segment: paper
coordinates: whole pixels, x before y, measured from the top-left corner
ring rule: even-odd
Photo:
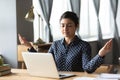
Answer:
[[[110,79],[97,77],[98,78],[88,77],[78,77],[73,79],[74,80],[120,80],[118,79]]]
[[[95,78],[89,77],[78,77],[76,78],[72,79],[74,80],[97,80]]]
[[[101,78],[97,79],[94,80],[120,80],[118,79],[110,79]]]
[[[102,78],[113,79],[120,79],[120,74],[113,74],[104,73],[100,74],[101,79]]]

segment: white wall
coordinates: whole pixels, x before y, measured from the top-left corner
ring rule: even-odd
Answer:
[[[16,27],[16,0],[0,0],[0,54],[1,52],[4,58],[5,58],[5,62],[8,63],[13,67],[17,67],[17,42]]]

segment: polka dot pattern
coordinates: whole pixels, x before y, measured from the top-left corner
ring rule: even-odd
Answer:
[[[53,43],[48,52],[53,54],[57,67],[59,71],[81,71],[94,72],[103,62],[103,58],[98,55],[96,55],[92,60],[91,57],[91,48],[88,42],[84,41],[80,39],[76,36],[75,36],[74,40],[68,45],[66,46],[64,43],[64,39],[58,40],[53,42]]]

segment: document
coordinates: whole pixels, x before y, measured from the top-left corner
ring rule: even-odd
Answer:
[[[100,78],[104,78],[111,79],[120,79],[120,74],[112,74],[106,73],[102,73],[101,75],[100,73]]]
[[[77,77],[72,80],[97,80],[95,78],[91,77]]]
[[[118,79],[111,79],[100,78],[98,79],[95,80],[120,80]]]
[[[72,80],[120,80],[118,79],[110,79],[97,77],[98,78],[86,77],[77,77]]]

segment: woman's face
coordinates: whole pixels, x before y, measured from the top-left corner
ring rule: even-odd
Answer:
[[[61,19],[60,23],[61,31],[64,37],[69,37],[70,38],[74,36],[75,34],[76,29],[77,27],[73,21],[71,19],[67,18],[62,18],[64,19]]]

